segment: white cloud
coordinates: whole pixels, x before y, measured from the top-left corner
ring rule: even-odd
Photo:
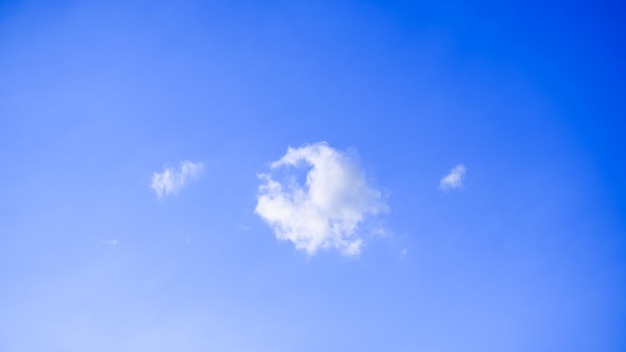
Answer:
[[[190,161],[184,161],[180,163],[180,168],[178,171],[171,167],[165,168],[162,173],[155,173],[153,174],[151,187],[156,193],[159,199],[171,194],[176,194],[182,190],[189,181],[199,177],[205,167],[202,162],[194,163]]]
[[[275,174],[278,168],[287,167],[288,172],[283,182],[277,181],[269,174],[259,175],[263,182],[259,189],[258,201],[255,212],[265,220],[273,229],[278,239],[292,241],[298,249],[302,249],[312,256],[318,249],[334,248],[346,255],[359,255],[363,241],[357,230],[367,218],[387,209],[379,192],[368,185],[365,174],[355,159],[330,147],[326,143],[322,142],[298,148],[289,148],[286,154],[279,160],[270,165]],[[297,183],[295,169],[304,165],[308,167],[305,184]]]
[[[465,176],[466,172],[466,168],[463,164],[459,164],[453,168],[448,175],[444,176],[440,181],[440,189],[446,190],[463,187],[463,183]]]
[[[118,241],[114,239],[112,240],[108,240],[102,241],[103,246],[104,245],[115,246],[118,244]]]

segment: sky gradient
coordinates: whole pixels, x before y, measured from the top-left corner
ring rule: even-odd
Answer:
[[[173,351],[626,351],[626,208],[624,123],[626,63],[624,7],[616,2],[566,1],[539,2],[385,1],[171,1],[0,1],[0,351],[96,352]],[[263,174],[282,184],[281,190],[264,188]],[[271,207],[258,210],[265,194]]]

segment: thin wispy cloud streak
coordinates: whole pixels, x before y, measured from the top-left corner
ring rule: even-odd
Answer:
[[[279,160],[271,164],[271,174],[259,174],[262,182],[259,188],[258,201],[255,212],[271,226],[277,238],[293,242],[296,248],[303,250],[312,255],[321,249],[335,249],[348,256],[354,256],[360,253],[364,241],[359,230],[364,221],[387,209],[380,192],[370,186],[367,181],[363,170],[355,159],[321,142],[298,148],[289,148],[286,154]],[[297,181],[297,170],[302,167],[308,168],[304,185]],[[285,169],[288,175],[277,181],[278,169]]]
[[[204,166],[202,162],[184,161],[180,163],[180,168],[177,170],[167,166],[162,173],[157,172],[153,173],[151,187],[155,192],[159,199],[163,199],[165,196],[178,194],[190,181],[198,178],[204,170]]]
[[[464,185],[464,181],[466,172],[466,168],[463,164],[459,164],[453,168],[450,173],[445,176],[440,180],[439,185],[440,189],[446,191],[444,190],[449,190],[458,188],[462,188]]]

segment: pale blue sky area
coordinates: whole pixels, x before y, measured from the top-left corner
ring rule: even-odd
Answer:
[[[0,352],[260,351],[534,351],[626,351],[626,189],[624,185],[625,40],[624,8],[616,2],[575,2],[350,1],[0,1]]]

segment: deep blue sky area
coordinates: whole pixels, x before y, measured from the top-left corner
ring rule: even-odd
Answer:
[[[0,351],[122,351],[595,351],[626,351],[626,152],[624,114],[626,110],[626,6],[617,1],[488,2],[440,1],[0,1]]]

